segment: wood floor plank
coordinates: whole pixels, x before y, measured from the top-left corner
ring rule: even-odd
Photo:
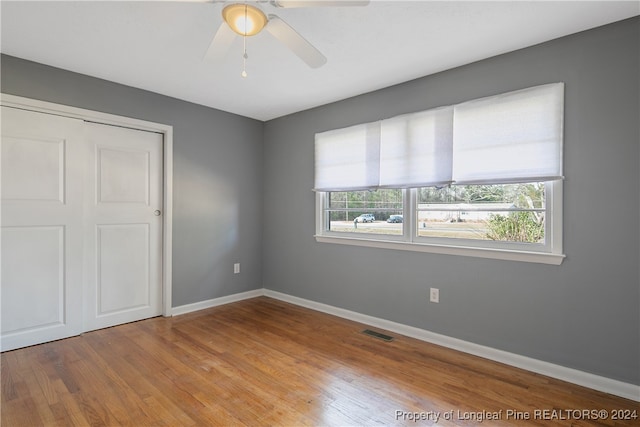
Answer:
[[[1,425],[12,426],[34,426],[45,425],[43,418],[46,420],[48,417],[44,413],[44,417],[38,412],[36,404],[31,396],[27,396],[27,397],[15,399],[11,401],[2,403],[2,413]]]
[[[170,318],[155,318],[87,333],[81,336],[0,354],[1,380],[1,426],[57,425],[62,426],[333,426],[351,425],[420,426],[638,426],[640,420],[593,419],[570,410],[625,410],[640,415],[640,404],[634,402],[382,330],[396,339],[388,343],[360,333],[368,326],[269,298],[261,297]],[[500,414],[499,419],[487,420],[490,414]]]

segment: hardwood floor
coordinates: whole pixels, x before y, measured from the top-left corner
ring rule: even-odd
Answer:
[[[88,333],[81,336],[1,354],[2,375],[1,426],[74,425],[114,426],[156,426],[277,425],[281,426],[396,425],[481,426],[529,425],[550,426],[640,425],[639,419],[613,420],[612,416],[640,411],[637,403],[388,332],[396,338],[389,343],[360,333],[367,326],[265,297],[260,297],[172,318],[155,318]],[[607,419],[589,420],[597,413],[581,411],[607,410]],[[516,415],[532,419],[515,420]]]

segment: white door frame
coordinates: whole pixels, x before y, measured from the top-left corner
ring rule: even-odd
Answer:
[[[173,143],[173,130],[172,126],[104,113],[53,103],[17,96],[1,93],[0,98],[0,104],[4,106],[67,117],[93,122],[155,132],[163,134],[163,212],[162,283],[162,315],[168,317],[172,315],[172,221]]]

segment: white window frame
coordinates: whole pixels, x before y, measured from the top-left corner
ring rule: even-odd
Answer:
[[[357,241],[372,241],[393,242],[406,243],[411,239],[410,230],[406,222],[403,222],[403,235],[398,235],[357,232],[339,231],[338,232],[329,230],[329,219],[326,214],[329,201],[328,192],[316,192],[316,231],[315,238],[324,237],[337,239],[341,240],[336,243],[344,243],[343,238],[354,239]],[[406,219],[406,213],[410,207],[410,201],[409,190],[403,188],[403,214]],[[358,209],[359,212],[365,209]]]
[[[403,235],[387,235],[330,231],[327,226],[328,220],[325,209],[328,202],[327,192],[316,192],[316,227],[315,238],[317,242],[420,252],[475,257],[556,265],[560,265],[565,257],[563,253],[562,240],[563,231],[562,225],[563,180],[546,181],[545,190],[545,244],[526,244],[514,242],[500,242],[481,240],[423,237],[417,235],[417,189],[403,190],[404,200],[403,214],[404,218]]]

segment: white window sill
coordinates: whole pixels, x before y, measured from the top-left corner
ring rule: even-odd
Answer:
[[[396,241],[363,239],[351,237],[339,237],[333,236],[315,235],[316,242],[378,248],[422,252],[475,257],[526,262],[556,265],[560,265],[565,258],[565,254],[555,254],[540,252],[534,252],[500,249],[444,245],[417,243],[411,243]]]

